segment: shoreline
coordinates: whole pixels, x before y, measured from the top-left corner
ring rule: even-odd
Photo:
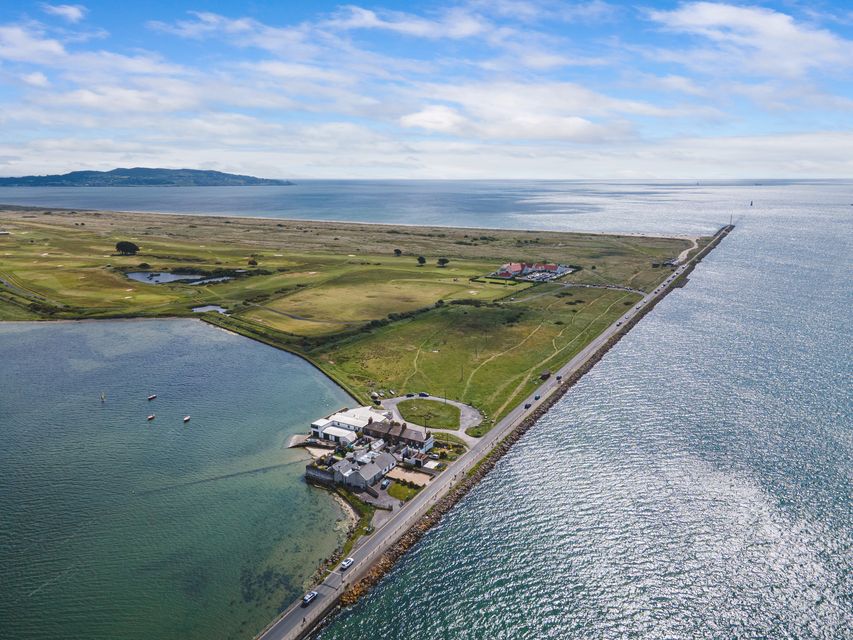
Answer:
[[[346,574],[346,583],[362,574],[368,574],[345,590],[343,576],[337,588],[344,596],[337,595],[344,603],[354,602],[365,593],[393,566],[394,562],[430,528],[488,472],[513,443],[543,415],[623,336],[652,308],[674,288],[682,285],[687,276],[701,259],[717,246],[733,227],[726,226],[717,230],[708,243],[683,265],[673,279],[648,295],[647,303],[637,312],[629,312],[630,318],[606,328],[594,339],[571,361],[563,367],[568,367],[583,354],[584,360],[556,386],[549,382],[551,388],[526,416],[511,416],[520,410],[523,399],[501,422],[510,421],[510,427],[495,428],[493,437],[483,437],[479,452],[472,449],[467,468],[464,463],[453,469],[458,471],[453,480],[460,474],[466,474],[456,483],[446,477],[444,482],[436,483],[439,487],[432,499],[437,501],[425,513],[418,515],[418,511],[423,505],[410,509],[402,508],[399,513],[404,523],[391,533],[395,535],[402,530],[399,540],[391,541],[389,547],[372,560],[362,559],[363,567],[355,566]],[[183,315],[148,317],[128,316],[101,318],[65,319],[44,321],[79,322],[87,320],[196,319],[235,335],[239,335],[293,354],[310,364],[357,401],[358,395],[334,375],[327,371],[311,358],[276,341],[250,330],[245,333],[227,325],[227,317],[210,314],[190,314]],[[298,636],[275,636],[280,637],[305,637],[305,633],[311,633],[314,625],[322,621],[330,609],[329,605],[318,602],[313,609],[306,611],[311,617],[310,625],[303,620],[304,627]],[[458,227],[389,224],[361,222],[316,221],[325,226],[336,227],[340,225],[389,227],[408,226],[426,229],[432,228],[469,229]],[[318,574],[322,576],[341,559],[343,546],[328,559],[323,560],[311,580]],[[228,216],[209,216],[190,214],[155,214],[150,215],[182,217],[185,221],[187,216],[197,219],[221,220]],[[357,509],[333,491],[332,498],[346,503],[345,512],[351,516],[355,515],[358,523]],[[297,605],[298,601],[285,610],[284,615],[272,621],[258,637],[262,637]],[[573,232],[569,231],[561,233],[577,236],[611,236],[627,234]],[[245,218],[269,222],[280,220],[298,224],[308,220],[273,218]],[[382,536],[372,535],[363,540],[365,547],[371,546],[374,539]],[[653,236],[646,234],[633,234],[637,237],[684,237],[678,236]],[[346,536],[347,543],[354,536],[351,529]],[[384,525],[374,533],[384,534],[393,527],[383,532]],[[692,251],[696,246],[695,238],[689,237],[695,244],[686,251]],[[612,330],[620,325],[624,325],[613,335]],[[447,490],[447,495],[438,495],[442,490]],[[122,215],[122,212],[109,212],[112,215]],[[30,207],[15,207],[29,211]],[[79,210],[83,214],[94,210]],[[44,207],[37,207],[36,211],[43,211]],[[501,231],[516,231],[509,229],[497,229]],[[599,341],[608,334],[604,343]],[[538,231],[526,231],[534,235]],[[316,611],[320,616],[310,615]],[[331,607],[340,606],[333,602]],[[244,219],[238,216],[235,220]]]
[[[549,390],[530,413],[519,418],[511,419],[512,411],[505,419],[507,424],[490,432],[496,441],[488,445],[478,459],[473,448],[469,452],[473,457],[453,477],[463,472],[462,478],[448,486],[443,495],[438,495],[441,489],[434,490],[432,506],[427,502],[417,507],[426,509],[418,516],[413,503],[409,503],[398,512],[398,516],[410,516],[410,521],[401,524],[387,535],[386,548],[381,548],[382,541],[376,542],[377,548],[369,552],[363,549],[362,567],[354,566],[346,576],[351,579],[347,585],[343,577],[326,604],[320,602],[302,618],[302,625],[286,628],[285,620],[299,610],[299,601],[295,602],[256,636],[255,640],[301,640],[311,637],[328,623],[344,607],[352,605],[371,590],[394,566],[399,559],[413,546],[495,466],[499,459],[631,330],[647,314],[673,290],[683,287],[694,267],[734,229],[734,225],[725,225],[717,231],[707,245],[681,267],[677,275],[660,291],[649,295],[645,304],[628,318],[610,325],[600,336],[611,332],[601,344],[589,343],[590,354],[580,353],[560,370],[572,369],[560,383]],[[380,536],[385,532],[383,527],[373,535]],[[326,585],[325,581],[313,589],[320,589]],[[406,514],[407,507],[411,507],[413,512]],[[572,368],[575,359],[581,360]],[[481,444],[487,442],[487,434]]]
[[[724,232],[718,232],[710,243],[690,261],[689,265],[653,303],[646,306],[628,321],[598,349],[530,414],[526,417],[493,447],[456,485],[423,516],[412,524],[397,543],[376,560],[366,576],[349,588],[340,598],[338,606],[312,629],[305,637],[310,637],[328,623],[331,617],[341,609],[354,604],[365,595],[391,570],[398,560],[430,530],[440,522],[443,517],[489,473],[518,440],[556,405],[569,390],[573,387],[661,301],[675,289],[682,287],[695,266],[729,234],[731,228]]]
[[[525,229],[521,227],[468,227],[455,225],[410,223],[402,222],[382,222],[308,218],[295,218],[271,216],[251,216],[232,213],[215,214],[209,213],[169,212],[122,209],[123,210],[82,208],[76,209],[63,207],[5,204],[0,202],[0,210],[35,211],[49,210],[60,213],[93,214],[131,214],[185,217],[197,219],[230,219],[256,221],[277,221],[295,223],[327,224],[331,225],[342,224],[364,226],[451,229],[457,229],[465,231],[506,231],[530,233],[548,233],[599,236],[622,236],[629,237],[692,240],[703,237],[703,234],[666,234],[619,231],[586,231],[539,229]]]

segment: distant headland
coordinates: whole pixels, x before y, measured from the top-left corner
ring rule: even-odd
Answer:
[[[288,180],[270,179],[206,170],[147,168],[119,168],[108,171],[76,171],[60,175],[31,176],[0,178],[0,186],[67,187],[159,186],[285,186],[294,184]]]

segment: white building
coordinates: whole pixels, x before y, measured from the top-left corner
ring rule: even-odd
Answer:
[[[363,406],[350,409],[345,409],[315,421],[311,425],[311,432],[314,437],[347,445],[357,440],[355,433],[361,431],[368,425],[390,422],[391,412],[383,412],[368,406]]]

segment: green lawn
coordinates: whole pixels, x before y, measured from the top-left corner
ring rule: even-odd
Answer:
[[[440,401],[418,398],[401,401],[397,406],[404,420],[423,426],[445,429],[458,429],[460,424],[460,409],[454,405],[446,404]]]
[[[392,481],[391,485],[388,487],[387,492],[390,496],[398,500],[407,501],[414,497],[418,493],[419,489],[404,485],[397,481]]]
[[[505,230],[481,230],[235,218],[8,209],[0,211],[0,225],[11,232],[0,241],[0,297],[0,320],[43,318],[138,317],[192,316],[191,307],[212,304],[226,307],[232,315],[206,314],[205,320],[306,357],[360,400],[368,404],[371,391],[394,388],[399,393],[425,391],[471,404],[485,414],[484,422],[468,433],[480,436],[539,383],[539,372],[563,365],[639,298],[639,294],[603,289],[565,288],[561,283],[616,284],[648,291],[671,274],[670,268],[652,267],[692,246],[688,239]],[[493,282],[483,277],[504,262],[549,260],[581,266],[580,270],[551,284]],[[126,272],[134,270],[168,271],[177,269],[246,271],[231,281],[205,285],[140,283],[127,279]],[[415,423],[458,429],[458,416],[416,401],[407,417]],[[116,241],[131,240],[141,247],[138,256],[115,255]],[[435,265],[437,256],[450,259],[446,268]],[[416,262],[420,254],[428,259],[423,267]]]

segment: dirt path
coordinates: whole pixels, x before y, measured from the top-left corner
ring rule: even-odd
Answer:
[[[547,363],[581,338],[591,326],[601,318],[607,314],[613,306],[624,300],[627,295],[621,297],[612,303],[601,313],[589,322],[577,335],[577,336],[543,360],[539,362],[537,366],[532,369],[534,371],[544,368]],[[512,402],[514,398],[522,389],[529,380],[531,374],[528,373],[511,393],[506,401],[500,408],[495,411],[495,415],[499,416],[504,409]]]
[[[681,252],[677,258],[677,262],[680,264],[683,264],[690,252],[698,248],[698,237],[688,238],[692,241],[692,246],[688,248]]]

